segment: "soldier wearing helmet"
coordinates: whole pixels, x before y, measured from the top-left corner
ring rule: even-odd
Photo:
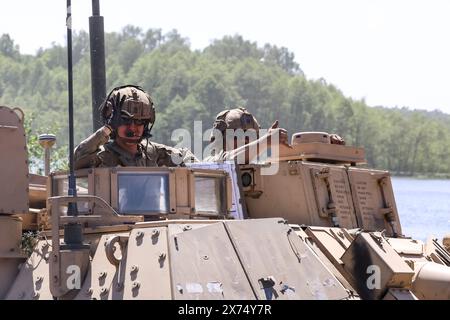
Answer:
[[[261,155],[266,149],[271,147],[273,138],[278,136],[278,143],[288,145],[288,137],[286,129],[278,128],[278,121],[277,119],[265,135],[260,136],[260,125],[254,116],[243,107],[222,111],[216,117],[213,127],[213,131],[210,139],[215,145],[212,149],[211,155],[203,160],[206,162],[216,162],[228,160],[232,160],[239,157],[243,157],[245,163],[248,163],[256,157]],[[245,140],[239,145],[239,130]],[[222,138],[216,139],[216,135]]]
[[[187,162],[193,162],[198,161],[188,149],[178,149],[149,141],[151,130],[155,121],[155,109],[151,97],[140,87],[132,85],[127,85],[114,88],[109,94],[100,107],[101,116],[105,125],[79,144],[75,149],[74,160],[76,169],[91,167],[138,166],[182,166]]]

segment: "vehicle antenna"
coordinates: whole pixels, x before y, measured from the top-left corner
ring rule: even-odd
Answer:
[[[67,0],[67,15],[66,19],[67,33],[67,48],[68,70],[68,100],[69,134],[69,169],[70,171],[68,184],[69,182],[68,195],[71,196],[77,196],[76,187],[76,180],[74,172],[74,156],[73,152],[74,148],[73,117],[73,84],[72,61],[72,25],[71,4],[71,0]],[[68,215],[77,215],[78,213],[76,203],[70,203],[68,210]]]
[[[67,33],[68,82],[68,94],[69,128],[69,166],[68,189],[68,196],[77,197],[76,182],[76,178],[74,172],[74,156],[73,152],[74,148],[73,117],[73,85],[72,62],[72,25],[71,4],[71,0],[67,0],[67,15],[66,19]],[[83,246],[83,240],[82,227],[80,223],[69,223],[64,225],[64,243],[67,248],[75,248]],[[78,210],[76,201],[68,203],[67,214],[69,216],[78,216]]]

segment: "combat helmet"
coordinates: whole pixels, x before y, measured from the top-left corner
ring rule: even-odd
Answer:
[[[221,112],[217,115],[213,125],[213,129],[219,130],[223,135],[227,129],[234,129],[232,130],[240,129],[244,130],[253,129],[257,132],[259,132],[260,126],[256,119],[247,109],[242,107],[240,107],[233,109],[225,110]],[[212,141],[214,140],[214,136],[212,131],[210,139]]]
[[[139,120],[143,122],[144,126],[144,132],[142,138],[147,138],[152,137],[150,133],[155,121],[156,116],[155,109],[151,96],[142,89],[141,87],[133,85],[125,85],[113,88],[99,108],[100,110],[104,125],[108,125],[113,129],[112,138],[115,136],[115,131],[120,125],[127,124],[132,120]]]

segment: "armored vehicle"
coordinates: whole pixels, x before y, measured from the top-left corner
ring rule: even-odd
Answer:
[[[364,168],[365,154],[362,148],[331,143],[330,135],[325,132],[300,132],[293,134],[290,145],[280,145],[264,163],[247,164],[225,163],[194,163],[187,167],[111,167],[82,169],[68,172],[49,172],[49,155],[46,151],[46,172],[44,176],[29,174],[23,112],[18,108],[0,107],[0,299],[30,300],[35,299],[85,300],[96,299],[221,299],[244,300],[325,299],[450,299],[450,238],[429,240],[425,243],[403,234],[397,210],[389,172]],[[90,19],[93,112],[105,95],[103,28],[98,1],[93,1],[93,15]],[[73,113],[71,101],[71,5],[67,0],[69,119]],[[40,136],[43,147],[49,148],[55,140],[53,135]],[[94,128],[99,115],[93,113]],[[73,131],[73,122],[69,121],[69,132]]]
[[[397,210],[389,172],[364,168],[365,157],[363,148],[331,144],[327,133],[294,133],[290,146],[280,146],[279,152],[262,164],[210,163],[196,163],[188,167],[160,168],[125,167],[83,169],[75,171],[77,196],[67,196],[68,172],[53,172],[43,176],[28,173],[27,149],[23,123],[25,114],[18,108],[0,107],[0,299],[7,299],[250,299],[450,299],[450,264],[449,239],[431,239],[425,243],[403,234]],[[78,215],[68,214],[69,203],[77,203]],[[26,237],[32,230],[37,237]],[[275,167],[273,174],[264,174]],[[67,232],[74,228],[81,232]]]

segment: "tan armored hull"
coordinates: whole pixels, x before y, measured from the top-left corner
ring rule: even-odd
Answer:
[[[426,243],[407,237],[402,232],[389,172],[357,167],[364,160],[362,149],[308,141],[280,152],[277,161],[263,164],[237,165],[233,163],[217,164],[196,164],[187,168],[96,168],[76,171],[78,197],[67,196],[67,172],[52,173],[48,176],[29,175],[23,126],[23,114],[17,110],[0,107],[0,183],[2,187],[0,207],[0,299],[220,299],[243,300],[321,299],[450,299],[450,255],[447,241],[430,240]],[[77,244],[67,231],[75,226],[81,230],[82,238]],[[274,175],[263,175],[263,169],[276,163],[278,170]],[[77,203],[78,215],[67,215],[68,203]],[[27,238],[31,230],[38,234]]]

